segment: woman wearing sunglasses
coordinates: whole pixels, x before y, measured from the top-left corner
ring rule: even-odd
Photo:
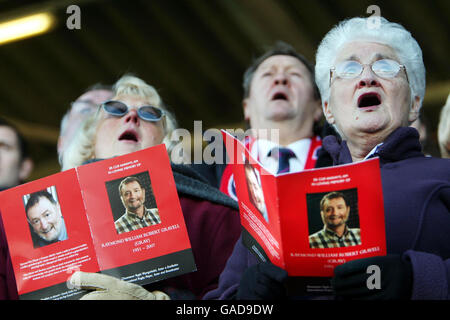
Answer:
[[[92,158],[103,159],[128,153],[164,143],[170,153],[175,143],[169,139],[176,126],[176,121],[173,115],[164,108],[161,98],[155,89],[137,77],[129,76],[124,76],[114,84],[114,97],[99,106],[98,112],[87,120],[68,149],[66,159],[63,164],[63,170],[77,166]]]
[[[108,276],[86,273],[76,273],[74,283],[86,283],[86,287],[98,287],[111,289],[92,292],[85,296],[86,299],[164,299],[168,297],[160,292],[149,292],[155,289],[170,293],[171,299],[199,299],[206,292],[217,286],[218,278],[240,234],[241,228],[237,204],[218,190],[207,184],[188,166],[172,164],[172,168],[179,197],[198,271],[159,282],[143,288],[134,284],[126,283]],[[89,162],[121,155],[160,144],[165,143],[169,153],[174,144],[169,138],[176,126],[175,117],[164,108],[160,97],[154,88],[138,78],[131,76],[123,76],[114,86],[114,95],[112,99],[103,103],[96,114],[86,120],[64,156],[63,168],[68,169]],[[122,293],[115,291],[118,287]]]
[[[417,130],[408,126],[418,117],[425,91],[425,70],[420,47],[410,33],[400,25],[380,17],[379,26],[374,26],[370,19],[354,18],[341,22],[326,35],[319,46],[316,57],[315,76],[321,95],[324,113],[328,122],[335,127],[341,138],[330,136],[324,138],[323,147],[332,157],[335,165],[357,162],[375,156],[380,158],[385,213],[387,256],[355,260],[336,267],[333,280],[334,292],[339,298],[358,299],[449,299],[450,289],[450,160],[426,157],[422,153]],[[283,270],[268,263],[257,264],[255,258],[238,242],[222,274],[218,289],[207,294],[205,298],[219,298],[226,299],[236,295],[238,299],[272,299],[285,297],[286,293],[283,284],[287,276]],[[373,290],[367,285],[372,274],[367,272],[369,266],[378,266],[381,271],[381,287]],[[361,229],[362,244],[367,230]]]

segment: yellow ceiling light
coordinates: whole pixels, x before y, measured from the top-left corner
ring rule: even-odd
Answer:
[[[55,20],[52,14],[45,12],[41,13],[38,13],[11,20],[0,23],[0,44],[2,44],[22,39],[44,33],[48,31],[54,24]]]

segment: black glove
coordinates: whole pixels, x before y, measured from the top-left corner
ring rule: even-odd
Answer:
[[[286,271],[276,266],[269,262],[265,262],[249,267],[244,273],[241,279],[239,288],[238,289],[236,297],[239,300],[279,300],[286,297],[286,291],[283,282],[287,279],[288,275]]]
[[[331,283],[338,299],[352,299],[373,300],[378,299],[382,300],[399,299],[410,299],[412,292],[412,267],[410,262],[402,259],[400,255],[388,255],[354,260],[336,267],[334,271],[334,276]],[[378,266],[380,271],[380,289],[369,286],[375,282],[367,281],[370,277],[377,277],[376,272],[367,269],[372,265]]]

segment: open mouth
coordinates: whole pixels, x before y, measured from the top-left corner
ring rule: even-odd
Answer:
[[[358,100],[358,107],[361,108],[371,107],[376,106],[381,104],[381,99],[378,93],[365,93],[360,96]]]
[[[120,141],[131,141],[138,142],[138,137],[136,132],[132,130],[127,130],[121,134],[118,139]]]
[[[288,96],[284,93],[282,92],[278,92],[273,95],[272,100],[283,100],[287,101],[288,100]]]

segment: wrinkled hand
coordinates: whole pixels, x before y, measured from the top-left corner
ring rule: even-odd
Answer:
[[[286,271],[276,266],[269,262],[265,262],[252,266],[245,271],[241,279],[236,298],[239,300],[278,300],[286,297],[286,290],[284,286],[284,281],[287,279],[288,275]]]
[[[77,271],[70,277],[69,282],[70,285],[75,288],[80,289],[95,290],[82,296],[80,300],[170,300],[169,296],[160,291],[149,292],[142,287],[136,284],[126,282],[107,275],[95,273],[89,273]]]
[[[336,267],[334,271],[334,276],[331,282],[337,298],[350,299],[374,300],[377,299],[383,300],[396,299],[410,299],[412,292],[412,268],[411,263],[401,258],[400,254],[383,256],[353,260]],[[370,276],[376,276],[375,273],[367,269],[372,265],[378,266],[380,271],[380,284],[379,288],[374,288],[367,283]]]

